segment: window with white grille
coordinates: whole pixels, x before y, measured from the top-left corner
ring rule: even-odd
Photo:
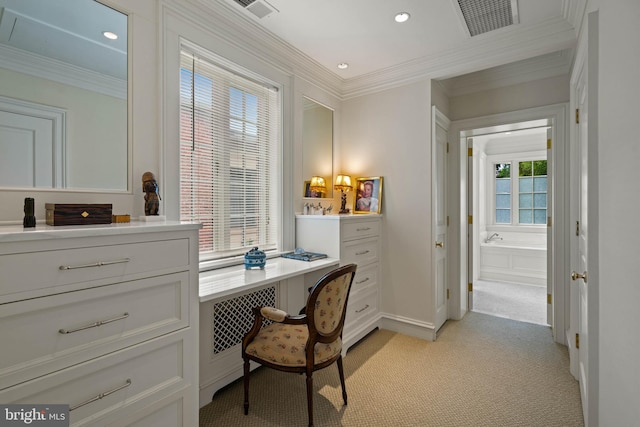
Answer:
[[[180,220],[197,221],[203,224],[200,234],[200,259],[218,259],[240,255],[255,245],[266,251],[278,249],[280,238],[281,197],[280,193],[281,133],[281,96],[278,88],[257,76],[190,45],[181,48],[180,90]]]

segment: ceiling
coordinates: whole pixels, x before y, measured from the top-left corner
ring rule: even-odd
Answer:
[[[127,16],[95,1],[81,0],[67,0],[54,2],[50,0],[0,0],[0,47],[6,46],[10,49],[49,59],[123,80],[127,79]],[[103,36],[102,31],[112,31],[120,36],[115,40],[108,40]]]
[[[405,74],[427,73],[434,78],[444,79],[472,72],[525,60],[532,66],[532,58],[540,58],[547,66],[557,68],[561,63],[567,73],[572,55],[558,54],[574,47],[577,33],[576,22],[580,22],[577,11],[582,0],[459,0],[470,4],[487,6],[483,13],[488,13],[501,2],[506,2],[517,14],[513,24],[477,35],[471,36],[457,0],[207,0],[231,9],[313,60],[345,82],[370,80],[385,75],[392,78],[404,78]],[[411,18],[405,23],[396,23],[393,18],[397,12],[408,12]],[[337,65],[344,62],[349,64],[348,69],[338,69]]]

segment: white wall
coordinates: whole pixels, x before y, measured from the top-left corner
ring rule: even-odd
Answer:
[[[450,114],[449,118],[453,121],[512,111],[561,103],[569,101],[569,74],[559,76],[478,92],[457,96],[450,98]]]
[[[431,243],[431,150],[430,146],[431,124],[431,84],[428,79],[420,82],[389,90],[344,101],[342,105],[342,127],[341,138],[344,142],[341,148],[342,168],[356,177],[383,176],[382,211],[383,215],[382,288],[382,311],[392,318],[404,318],[410,323],[433,327],[434,310],[432,298]]]
[[[638,71],[640,67],[640,3],[636,0],[600,1],[599,20],[599,104],[598,167],[599,217],[597,225],[599,229],[599,276],[596,280],[599,287],[599,426],[637,425],[640,418],[640,372],[637,368],[640,357],[640,342],[638,331],[640,324],[640,262],[640,250],[637,243],[640,232],[638,217],[640,210],[640,188],[637,169],[640,158],[637,123],[640,116]]]

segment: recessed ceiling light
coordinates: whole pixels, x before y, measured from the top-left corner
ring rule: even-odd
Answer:
[[[396,22],[401,23],[408,21],[410,17],[410,14],[406,12],[401,12],[397,14],[396,14],[394,19],[395,19]]]
[[[116,40],[118,37],[118,35],[112,32],[109,31],[105,31],[101,34],[103,34],[103,36],[111,40]]]
[[[344,63],[340,63],[336,66],[340,69],[346,69],[350,66],[348,65],[350,64],[342,62]]]

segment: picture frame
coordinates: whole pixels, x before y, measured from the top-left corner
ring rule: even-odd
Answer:
[[[323,198],[325,193],[321,192],[311,191],[310,188],[310,182],[312,181],[304,181],[303,190],[303,197],[308,198]]]
[[[383,177],[378,176],[376,177],[360,177],[355,179],[354,204],[353,212],[356,214],[381,214],[382,198]]]

